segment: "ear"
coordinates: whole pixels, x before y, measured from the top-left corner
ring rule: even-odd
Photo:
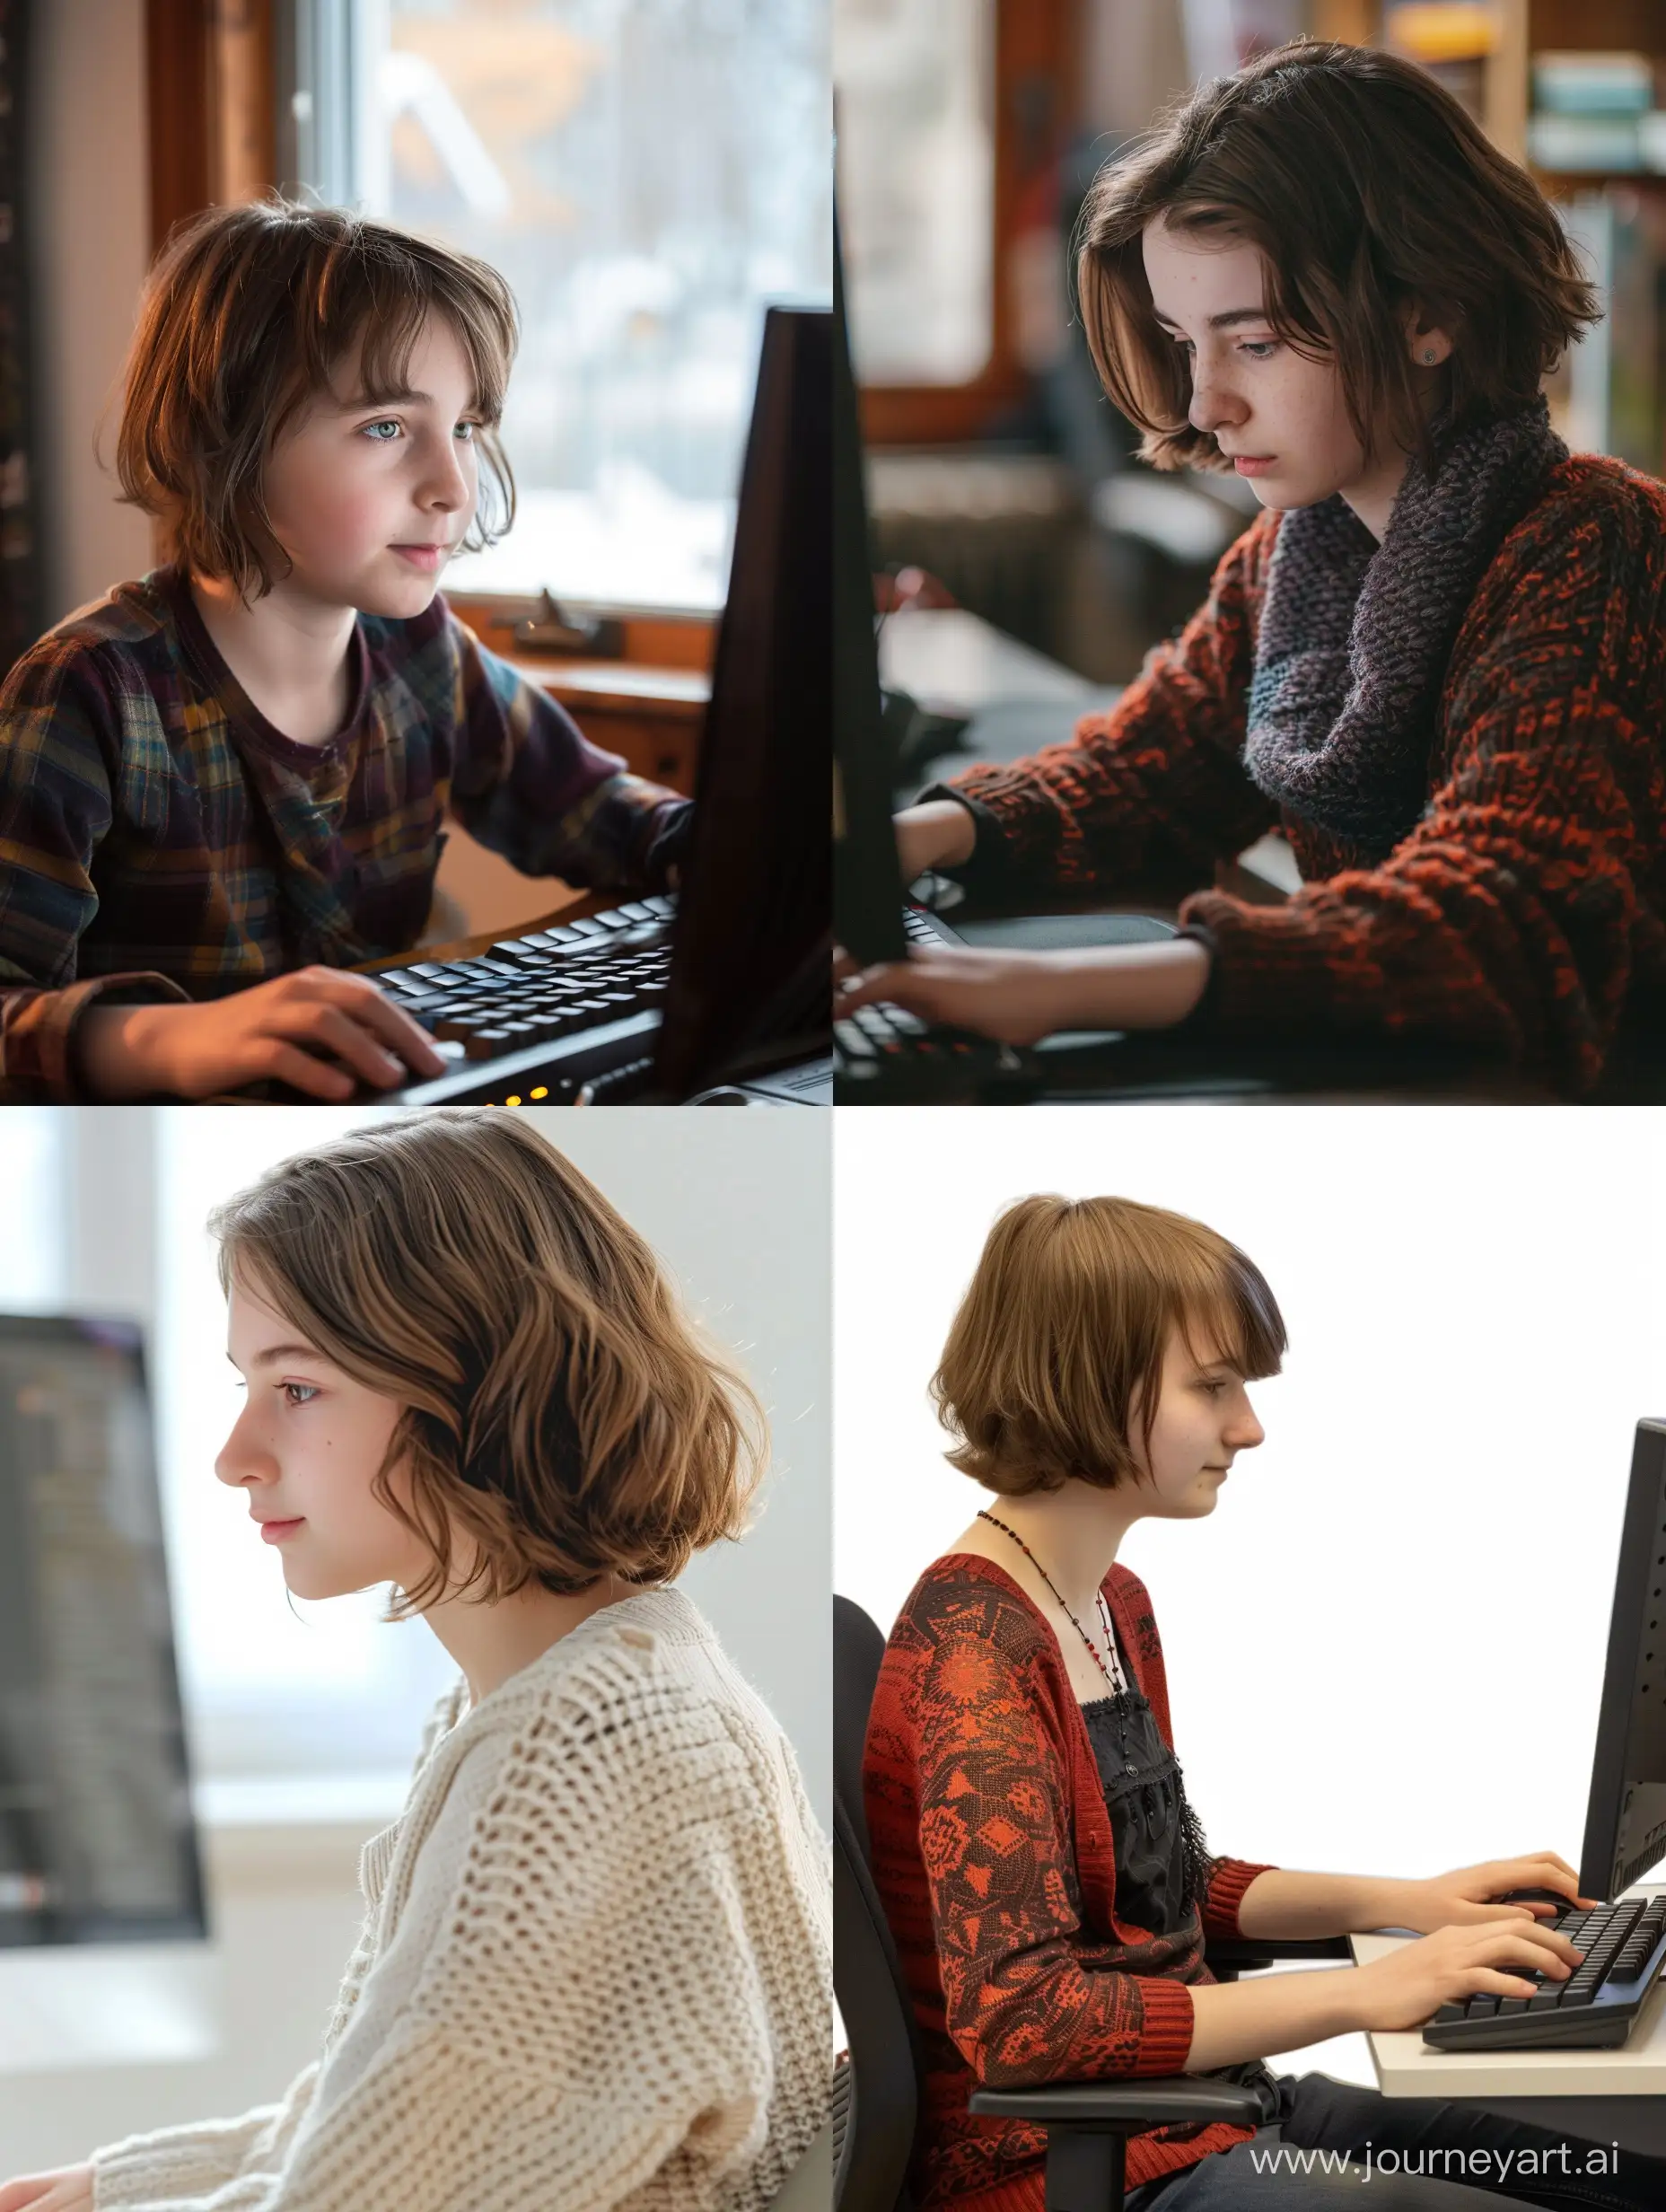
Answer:
[[[1451,357],[1455,343],[1451,331],[1427,317],[1426,312],[1418,304],[1407,310],[1402,320],[1407,345],[1414,364],[1419,368],[1437,368]]]

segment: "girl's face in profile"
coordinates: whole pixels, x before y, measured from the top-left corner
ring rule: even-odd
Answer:
[[[263,1522],[297,1521],[276,1542],[288,1586],[296,1595],[321,1599],[392,1582],[408,1589],[425,1569],[418,1540],[371,1495],[371,1481],[385,1457],[402,1409],[398,1402],[352,1380],[305,1342],[300,1330],[267,1303],[256,1284],[234,1279],[228,1304],[228,1355],[244,1379],[248,1400],[215,1464],[221,1481],[245,1489],[250,1512]],[[250,1542],[262,1541],[260,1529],[250,1526]]]
[[[1142,1468],[1154,1498],[1146,1510],[1154,1517],[1197,1518],[1214,1511],[1221,1488],[1238,1453],[1259,1445],[1265,1435],[1250,1402],[1244,1380],[1229,1360],[1220,1357],[1207,1337],[1199,1332],[1196,1352],[1178,1328],[1171,1331],[1165,1352],[1159,1403],[1148,1449],[1144,1451],[1137,1391],[1129,1422],[1130,1440]]]
[[[1369,459],[1349,423],[1336,357],[1306,358],[1276,338],[1263,313],[1266,261],[1258,247],[1244,243],[1205,246],[1169,231],[1160,215],[1142,234],[1144,260],[1154,312],[1190,365],[1192,384],[1188,417],[1195,429],[1213,434],[1227,455],[1271,456],[1270,468],[1248,478],[1265,505],[1279,509],[1311,505],[1338,492],[1381,541],[1410,456],[1401,451]],[[1407,346],[1416,357],[1416,376],[1433,377],[1451,349],[1444,334],[1425,328],[1414,318],[1407,321]],[[1210,318],[1250,311],[1244,320],[1214,328]],[[1425,369],[1421,356],[1434,351],[1437,363]]]
[[[295,566],[277,587],[288,599],[309,599],[332,610],[348,607],[394,619],[410,619],[429,606],[453,548],[470,527],[478,495],[473,386],[467,356],[449,323],[430,315],[411,351],[406,398],[377,406],[353,403],[362,399],[358,348],[336,373],[334,392],[316,394],[267,458],[263,481],[268,514],[279,541]],[[443,548],[435,558],[417,558],[396,549],[426,545]]]

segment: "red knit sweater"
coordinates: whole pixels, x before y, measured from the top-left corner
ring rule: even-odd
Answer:
[[[1087,1730],[1052,1628],[1008,1575],[979,1556],[955,1553],[927,1568],[898,1616],[881,1669],[864,1751],[864,1796],[874,1875],[914,2003],[925,2066],[913,2182],[922,2212],[1041,2212],[1045,2137],[1040,2129],[970,2115],[971,2089],[1182,2072],[1194,2030],[1190,1986],[1214,1981],[1202,1956],[1204,1936],[1236,1937],[1239,1900],[1263,1865],[1214,1858],[1201,1913],[1179,1932],[1158,1936],[1116,1918],[1113,1835]],[[1103,1586],[1124,1648],[1166,1742],[1172,1742],[1162,1648],[1145,1587],[1128,1568],[1114,1565]],[[1247,2127],[1191,2124],[1156,2129],[1129,2139],[1129,2188],[1250,2137]]]
[[[1110,712],[1085,717],[1072,741],[1007,765],[973,767],[948,779],[980,816],[977,848],[962,880],[1006,900],[1057,889],[1127,898],[1154,883],[1197,882],[1281,820],[1305,882],[1285,906],[1255,906],[1212,891],[1188,899],[1180,917],[1207,935],[1215,953],[1209,1018],[1229,1034],[1399,1034],[1478,1043],[1544,1075],[1568,1096],[1596,1084],[1622,1023],[1646,1031],[1666,1010],[1666,484],[1613,459],[1576,452],[1553,472],[1543,497],[1506,537],[1477,586],[1454,645],[1441,693],[1424,817],[1380,866],[1264,797],[1241,763],[1259,614],[1284,511],[1263,512],[1219,560],[1206,602],[1179,636],[1154,646]]]

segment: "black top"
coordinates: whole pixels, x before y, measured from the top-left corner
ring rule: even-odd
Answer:
[[[1127,1690],[1085,1703],[1081,1707],[1100,1776],[1114,1841],[1116,1918],[1157,1935],[1180,1933],[1199,1911],[1207,1884],[1210,1856],[1202,1826],[1186,1797],[1182,1772],[1144,1694],[1131,1686],[1136,1677],[1118,1641]],[[1208,2076],[1257,2088],[1262,2095],[1265,2121],[1274,2117],[1277,2099],[1273,2076],[1262,2060],[1251,2060],[1208,2070]],[[1167,2131],[1175,2140],[1197,2131],[1188,2127]]]

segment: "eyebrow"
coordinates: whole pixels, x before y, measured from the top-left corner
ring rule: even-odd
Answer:
[[[1258,308],[1241,308],[1211,316],[1207,320],[1207,327],[1214,329],[1225,328],[1245,322],[1262,322],[1269,320],[1265,310]],[[1152,311],[1155,320],[1171,329],[1179,329],[1181,326],[1155,308],[1153,303]]]
[[[267,1347],[254,1356],[250,1365],[257,1369],[294,1358],[318,1362],[323,1358],[316,1348],[302,1342],[281,1344]],[[226,1355],[228,1361],[235,1366],[236,1363],[228,1350]]]
[[[336,404],[335,411],[341,414],[361,411],[368,408],[409,403],[434,405],[432,395],[407,387],[395,390],[378,397],[364,395]]]

